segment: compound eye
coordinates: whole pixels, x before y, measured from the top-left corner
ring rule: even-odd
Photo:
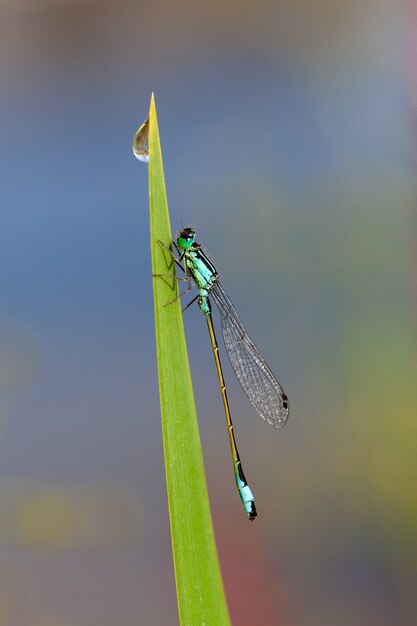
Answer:
[[[180,238],[188,242],[194,239],[195,235],[195,231],[191,228],[186,228],[182,230],[180,234]]]

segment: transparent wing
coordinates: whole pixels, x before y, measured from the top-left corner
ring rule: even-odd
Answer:
[[[263,357],[247,333],[232,303],[219,282],[215,281],[210,293],[220,312],[222,332],[225,346],[232,367],[243,389],[260,416],[269,424],[277,428],[282,426],[287,422],[289,411],[289,403],[286,394]]]

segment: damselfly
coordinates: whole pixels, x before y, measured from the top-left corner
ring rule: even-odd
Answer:
[[[234,467],[235,478],[239,494],[249,520],[254,520],[257,515],[253,494],[245,478],[236,443],[219,353],[212,317],[211,297],[216,304],[220,313],[223,339],[231,365],[243,389],[259,415],[271,426],[279,428],[287,422],[289,411],[289,400],[282,387],[254,343],[248,335],[232,303],[219,282],[217,271],[195,239],[195,231],[191,228],[183,228],[174,244],[178,254],[178,258],[167,248],[177,264],[185,272],[185,277],[176,277],[187,282],[187,289],[178,295],[178,299],[190,292],[192,287],[191,278],[196,285],[199,293],[184,309],[188,308],[196,300],[206,319],[223,401]]]

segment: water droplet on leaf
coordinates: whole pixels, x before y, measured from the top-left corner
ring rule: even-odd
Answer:
[[[149,163],[149,117],[140,127],[136,133],[133,139],[132,146],[133,152],[136,158],[142,162]]]

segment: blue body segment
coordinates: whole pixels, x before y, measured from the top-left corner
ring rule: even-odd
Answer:
[[[248,484],[241,481],[236,472],[236,481],[239,493],[246,512],[247,516],[251,519],[253,515],[254,505],[254,498],[251,490]]]

